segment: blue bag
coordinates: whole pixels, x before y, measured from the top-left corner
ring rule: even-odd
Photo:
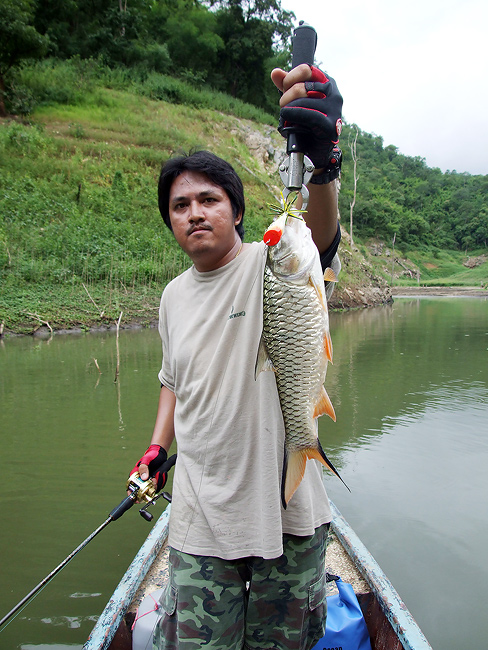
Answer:
[[[362,612],[356,596],[351,585],[342,581],[340,577],[328,574],[327,581],[335,580],[339,594],[327,597],[327,615],[325,636],[311,650],[371,650],[370,638]]]

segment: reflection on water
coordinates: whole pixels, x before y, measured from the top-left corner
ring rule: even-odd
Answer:
[[[488,567],[484,561],[488,524],[486,504],[488,449],[488,378],[487,365],[488,333],[488,305],[487,301],[425,300],[399,300],[390,308],[374,310],[372,327],[363,321],[367,314],[359,315],[360,322],[354,322],[354,314],[335,320],[332,326],[335,343],[338,338],[348,343],[336,348],[338,357],[329,376],[332,394],[338,393],[337,424],[320,421],[321,437],[324,446],[333,445],[332,456],[353,493],[348,494],[332,476],[327,479],[328,492],[393,582],[434,647],[446,649],[487,647],[488,623],[478,615],[477,603],[482,601],[488,574]],[[456,618],[446,616],[452,610],[453,598],[456,603]]]
[[[434,647],[450,650],[486,647],[488,623],[471,613],[483,599],[488,575],[484,558],[488,525],[485,498],[488,482],[487,397],[488,302],[480,300],[397,300],[393,306],[331,315],[335,365],[329,367],[326,385],[337,412],[337,423],[322,417],[319,424],[323,446],[351,488],[351,494],[331,475],[327,480],[329,493],[398,589]],[[119,373],[116,383],[117,354],[115,333],[54,336],[51,341],[28,338],[0,341],[0,444],[4,474],[0,502],[0,557],[0,616],[5,614],[101,523],[124,496],[124,479],[147,444],[153,425],[159,391],[160,343],[156,330],[121,331],[119,342]],[[101,610],[151,527],[133,509],[95,538],[0,635],[0,647],[59,650],[81,648]],[[447,614],[456,598],[456,617]]]

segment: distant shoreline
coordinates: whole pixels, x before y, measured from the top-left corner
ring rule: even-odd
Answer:
[[[407,297],[416,297],[414,296],[426,297],[430,296],[435,297],[477,297],[488,298],[488,289],[484,289],[477,287],[462,287],[418,286],[398,287],[391,287],[391,293],[394,298]]]
[[[391,298],[440,297],[471,297],[488,298],[488,290],[476,287],[456,287],[414,286],[400,287],[391,287]],[[116,330],[116,323],[100,323],[90,322],[82,326],[64,327],[53,327],[52,330],[46,325],[39,326],[32,331],[21,333],[0,329],[0,341],[11,337],[24,336],[29,336],[49,338],[54,334],[81,334],[87,332],[107,332]],[[148,313],[148,318],[137,319],[133,318],[121,323],[120,330],[148,328],[154,328],[158,326],[158,319]],[[375,304],[357,300],[351,302],[346,308],[372,307],[379,306],[380,302]],[[341,308],[341,305],[334,305],[332,309]]]

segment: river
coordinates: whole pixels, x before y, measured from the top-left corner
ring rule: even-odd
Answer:
[[[321,417],[320,436],[324,447],[351,490],[350,494],[334,476],[326,478],[329,494],[398,590],[434,648],[471,650],[487,647],[488,619],[480,614],[488,580],[486,559],[488,466],[488,301],[484,299],[398,299],[390,306],[330,315],[335,364],[329,367],[326,385],[337,412],[337,423]],[[161,351],[157,330],[122,330],[119,339],[119,376],[114,382],[118,361],[115,333],[59,334],[51,338],[13,338],[0,341],[0,446],[2,462],[2,487],[0,499],[0,618],[101,524],[124,496],[124,478],[149,441],[160,387],[157,380]],[[134,508],[101,532],[0,634],[0,648],[28,650],[79,650],[109,597],[151,527]],[[162,511],[162,499],[154,508],[155,515]]]

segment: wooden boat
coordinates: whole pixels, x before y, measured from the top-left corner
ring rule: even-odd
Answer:
[[[433,650],[397,592],[372,556],[332,502],[333,517],[330,540],[327,550],[326,562],[328,571],[341,576],[344,581],[352,584],[365,617],[373,650]],[[131,628],[136,615],[137,607],[144,597],[161,586],[167,576],[166,545],[168,530],[170,505],[168,506],[152,529],[146,540],[117,587],[82,650],[132,650]]]

